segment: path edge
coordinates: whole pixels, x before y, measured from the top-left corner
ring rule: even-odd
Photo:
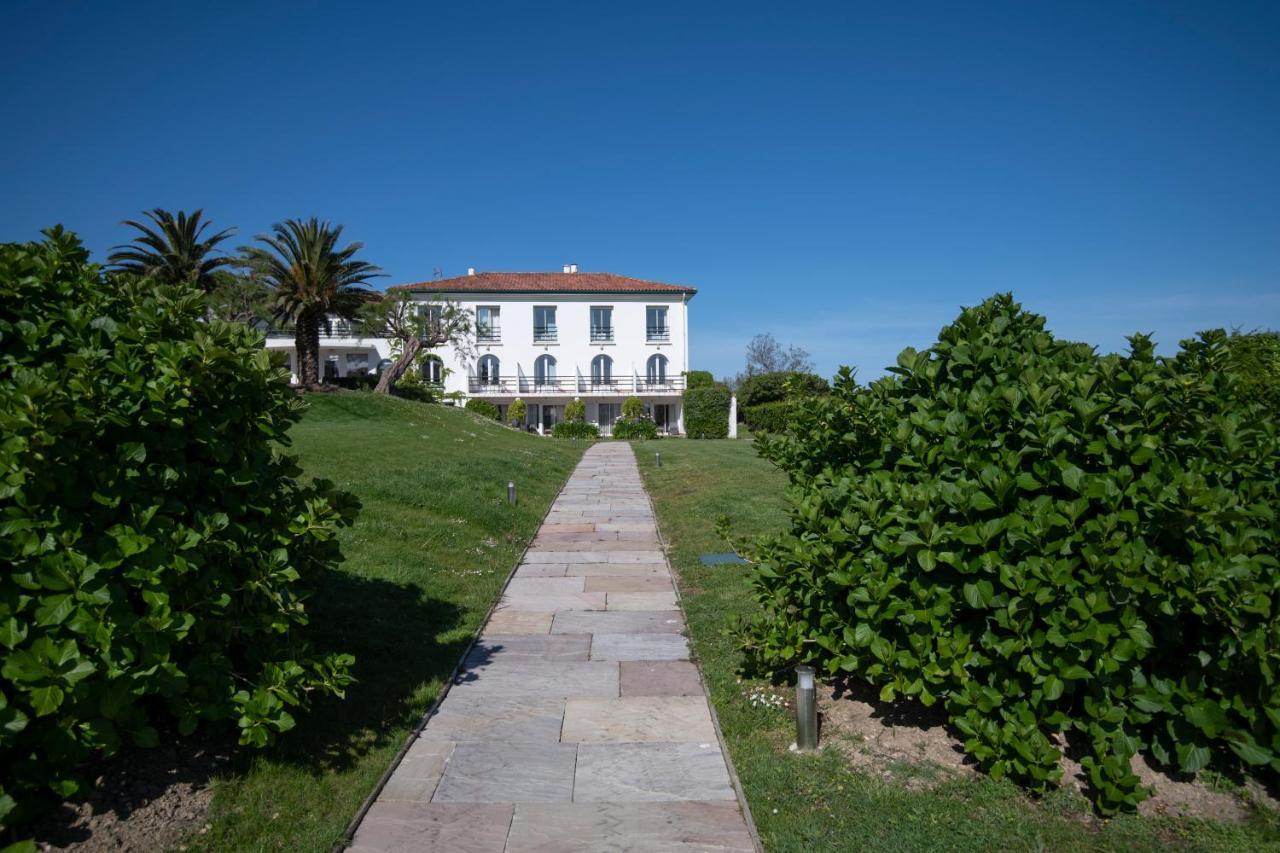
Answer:
[[[757,853],[764,853],[764,847],[732,757],[727,745],[702,669],[700,659],[690,636],[691,658],[697,669],[698,675],[729,776]],[[659,542],[673,580],[677,603],[684,618],[686,629],[690,634],[680,583],[682,576],[675,570],[656,508],[641,472],[641,485],[652,514]],[[635,459],[638,472],[641,465],[634,444],[628,440],[628,445]]]
[[[363,820],[414,743],[451,690],[467,658],[471,653],[496,609],[500,604],[513,577],[523,563],[528,552],[546,520],[590,446],[589,444],[567,474],[539,520],[534,534],[525,545],[508,574],[499,592],[456,662],[442,690],[419,721],[407,736],[403,744],[347,826],[342,836],[331,848],[331,853],[342,853],[353,843],[355,834]],[[730,764],[730,771],[736,788],[737,780]],[[663,540],[659,530],[659,542]],[[754,838],[754,824],[752,830]]]

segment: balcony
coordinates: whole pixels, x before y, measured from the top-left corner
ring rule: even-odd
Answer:
[[[612,326],[606,327],[592,327],[590,331],[590,339],[592,343],[612,343],[614,340],[614,330]]]
[[[479,396],[510,396],[525,395],[548,396],[591,396],[595,397],[641,395],[673,395],[682,393],[685,387],[685,377],[615,377],[595,379],[591,377],[547,377],[541,380],[527,376],[504,376],[485,378],[472,376],[468,381],[468,393]]]
[[[482,344],[496,344],[501,342],[501,332],[498,326],[489,325],[487,326],[477,326],[476,333],[476,342]]]
[[[666,326],[647,326],[646,331],[646,341],[652,343],[670,343],[670,329]]]
[[[558,338],[557,326],[553,324],[534,326],[534,343],[549,343],[556,342]]]

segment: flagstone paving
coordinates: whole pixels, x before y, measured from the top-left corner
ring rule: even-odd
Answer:
[[[754,839],[738,802],[701,681],[692,662],[672,578],[629,444],[611,441],[590,447],[558,498],[449,693],[410,748],[358,828],[351,850],[364,851],[452,851],[486,853],[756,851]]]

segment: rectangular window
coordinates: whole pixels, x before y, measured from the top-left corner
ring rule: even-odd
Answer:
[[[477,306],[477,325],[476,332],[477,340],[481,342],[495,342],[500,340],[500,308],[496,306]]]
[[[541,342],[555,341],[557,339],[556,310],[555,306],[534,306],[534,342]]]
[[[668,325],[668,308],[664,306],[649,306],[646,312],[646,341],[652,341],[664,342],[670,340],[670,333]]]
[[[612,319],[612,308],[605,306],[591,307],[590,324],[590,338],[592,342],[612,342],[614,338]]]

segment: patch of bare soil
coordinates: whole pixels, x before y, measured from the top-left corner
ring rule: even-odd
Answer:
[[[964,752],[962,739],[946,722],[945,712],[939,707],[927,708],[913,701],[882,702],[875,690],[860,682],[848,681],[820,685],[818,701],[824,742],[844,752],[852,766],[882,776],[914,790],[926,789],[948,779],[977,773],[973,762]],[[1250,814],[1250,801],[1274,808],[1280,805],[1257,782],[1242,780],[1243,793],[1215,788],[1203,778],[1162,772],[1140,756],[1134,758],[1133,768],[1144,784],[1155,789],[1152,796],[1139,805],[1139,814],[1209,818],[1225,821],[1242,821]],[[1079,762],[1079,746],[1063,743],[1063,786],[1084,793],[1089,782]]]
[[[63,803],[58,809],[32,827],[32,833],[42,851],[151,851],[172,849],[185,837],[202,830],[212,795],[210,778],[230,765],[230,744],[194,744],[186,740],[149,749],[133,749],[93,768],[88,775],[94,779],[94,790],[86,799]]]

